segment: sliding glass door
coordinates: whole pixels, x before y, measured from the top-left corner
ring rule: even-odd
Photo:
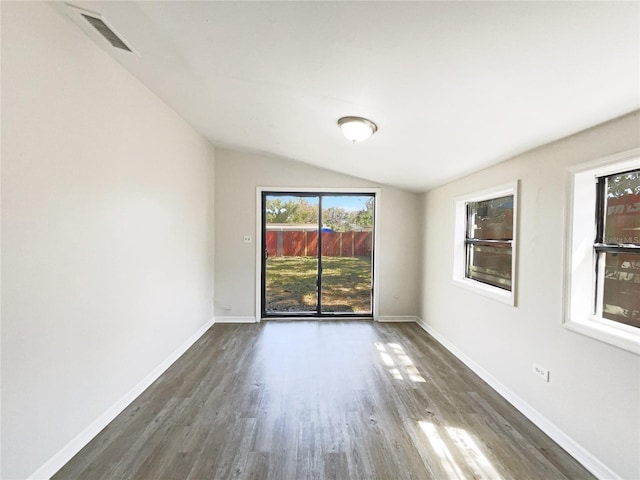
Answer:
[[[330,193],[262,192],[262,216],[263,222],[262,243],[262,317],[358,315],[371,317],[373,301],[373,249],[375,196],[371,194]]]
[[[263,289],[263,314],[286,314],[313,313],[317,312],[318,298],[318,264],[319,197],[315,196],[287,195],[265,195],[263,197]]]

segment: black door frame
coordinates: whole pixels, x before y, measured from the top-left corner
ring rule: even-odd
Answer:
[[[338,192],[324,191],[281,191],[262,190],[260,203],[261,245],[260,293],[261,297],[261,318],[267,319],[290,318],[343,318],[355,317],[364,318],[374,318],[374,289],[376,218],[377,196],[376,192],[358,192],[342,191]],[[317,243],[318,255],[317,282],[316,280],[317,292],[316,311],[286,312],[270,313],[266,312],[266,263],[267,259],[266,232],[266,200],[268,196],[318,197],[318,238]],[[335,196],[371,196],[374,200],[374,209],[371,248],[371,311],[367,313],[337,312],[322,312],[322,198]]]

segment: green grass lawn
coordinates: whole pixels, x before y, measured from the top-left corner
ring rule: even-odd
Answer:
[[[267,262],[266,289],[266,310],[271,313],[280,312],[316,311],[316,291],[317,259],[313,257],[270,257]],[[371,259],[367,257],[323,257],[322,305],[324,312],[344,312],[371,313]]]

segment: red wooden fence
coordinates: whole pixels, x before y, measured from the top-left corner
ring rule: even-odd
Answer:
[[[266,231],[266,248],[269,256],[316,256],[318,247],[318,233],[314,231]],[[322,256],[337,257],[349,257],[370,256],[372,249],[372,232],[322,232]]]

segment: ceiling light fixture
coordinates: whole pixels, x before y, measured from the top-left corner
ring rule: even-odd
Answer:
[[[341,129],[345,137],[354,143],[363,141],[367,139],[377,131],[377,127],[375,123],[365,118],[352,116],[346,116],[348,117],[343,117],[338,120],[338,125]]]

